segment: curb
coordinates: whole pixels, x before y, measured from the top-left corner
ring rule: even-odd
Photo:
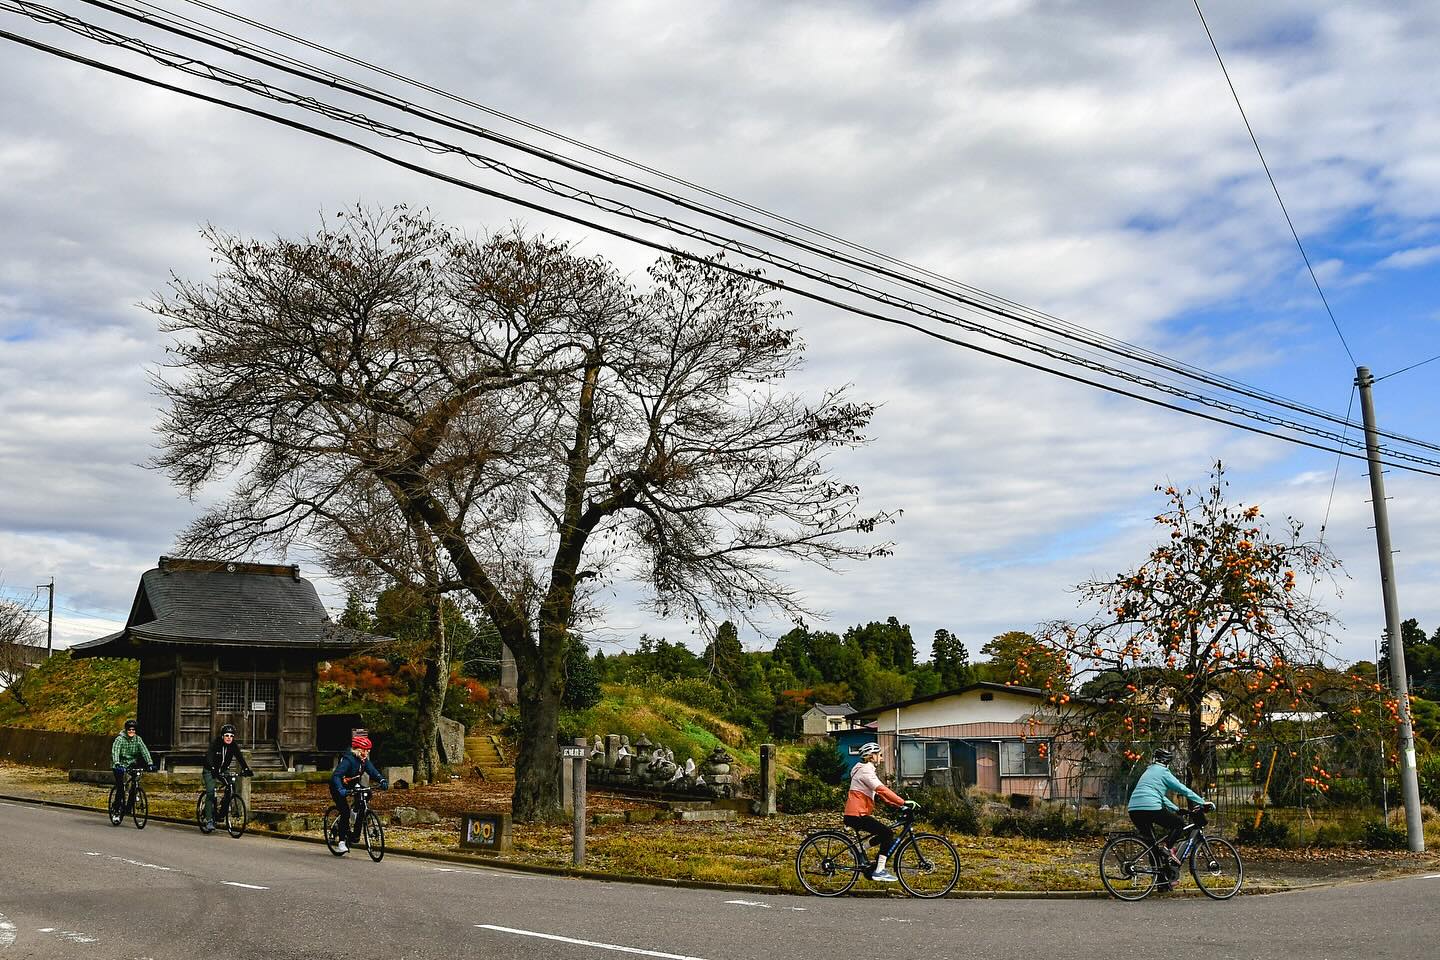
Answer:
[[[386,854],[520,873],[628,884],[683,889],[699,889],[770,895],[801,896],[805,894],[771,885],[729,884],[711,881],[607,873],[583,868],[519,863],[489,858],[483,855],[421,850],[387,846]],[[1111,899],[1105,890],[1014,891],[955,890],[942,899],[1065,900]],[[1291,886],[1244,887],[1239,896],[1273,895],[1340,886],[1369,881],[1346,879]],[[93,813],[105,812],[103,808],[47,799],[0,794],[0,800]],[[324,838],[265,830],[248,830],[249,835],[285,841],[324,845]],[[846,898],[906,899],[884,889],[866,889],[848,891]],[[193,820],[151,814],[148,820],[193,827]],[[1186,890],[1165,895],[1168,899],[1204,897],[1200,890]]]

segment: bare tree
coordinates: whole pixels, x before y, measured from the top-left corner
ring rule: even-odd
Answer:
[[[857,488],[832,479],[824,461],[832,448],[863,443],[871,408],[832,390],[811,406],[777,387],[801,363],[802,347],[762,282],[718,264],[663,260],[650,271],[648,290],[635,292],[606,263],[512,231],[475,242],[453,236],[427,218],[401,211],[348,216],[344,226],[295,242],[253,243],[207,231],[222,270],[211,285],[180,281],[152,306],[178,341],[172,371],[157,382],[169,405],[158,463],[187,491],[229,471],[241,474],[235,500],[201,524],[206,542],[247,545],[311,537],[330,553],[439,594],[461,586],[474,597],[516,658],[523,715],[513,812],[521,820],[549,815],[560,807],[556,736],[567,631],[589,611],[584,584],[619,575],[650,585],[656,609],[706,620],[711,604],[745,615],[761,606],[799,615],[804,605],[780,577],[777,561],[833,562],[885,553],[887,545],[861,545],[849,534],[871,534],[889,515],[859,513]]]
[[[11,695],[24,705],[23,694],[17,682],[27,669],[35,665],[41,657],[43,633],[32,605],[0,597],[0,689],[8,689]]]

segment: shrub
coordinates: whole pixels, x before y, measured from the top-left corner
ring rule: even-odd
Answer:
[[[996,836],[1013,836],[1031,839],[1064,840],[1082,839],[1101,835],[1103,831],[1098,825],[1084,818],[1067,816],[1063,809],[1053,809],[1033,815],[1011,813],[1000,816],[991,824],[991,833]]]
[[[849,766],[841,754],[835,742],[828,740],[816,743],[806,750],[802,763],[804,773],[832,785],[839,785],[845,781],[849,773]]]
[[[911,795],[921,806],[920,815],[927,822],[942,830],[978,836],[980,832],[979,817],[975,806],[969,798],[952,790],[941,787],[926,787]]]
[[[1254,821],[1247,819],[1242,822],[1237,831],[1237,839],[1240,843],[1271,847],[1284,847],[1290,845],[1290,827],[1286,824],[1276,820],[1268,814],[1263,815],[1257,828]]]
[[[1440,806],[1440,752],[1434,752],[1417,765],[1417,773],[1421,798],[1427,804],[1434,806]]]
[[[1358,806],[1370,804],[1374,800],[1372,788],[1365,779],[1357,777],[1343,777],[1334,779],[1330,784],[1326,797],[1332,805],[1341,806]]]
[[[826,811],[833,811],[838,815],[843,809],[845,793],[840,787],[830,785],[813,776],[806,775],[799,777],[786,779],[777,790],[777,808],[785,814],[799,814]]]
[[[1372,849],[1388,850],[1405,849],[1407,845],[1407,836],[1406,831],[1391,826],[1383,820],[1366,821],[1363,830],[1363,842],[1366,847]]]

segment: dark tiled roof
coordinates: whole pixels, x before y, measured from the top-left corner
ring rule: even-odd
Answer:
[[[853,712],[855,708],[851,704],[847,703],[832,705],[816,703],[811,708],[820,711],[827,716],[844,716]]]
[[[125,630],[72,647],[75,656],[134,656],[137,647],[149,644],[237,646],[265,649],[301,649],[337,653],[385,639],[343,628],[331,622],[312,583],[299,577],[297,568],[254,564],[210,564],[162,559],[160,567],[144,572]]]

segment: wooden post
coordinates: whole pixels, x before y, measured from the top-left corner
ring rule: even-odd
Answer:
[[[772,744],[762,744],[760,748],[760,792],[758,816],[773,816],[777,814],[776,791],[776,746]]]

